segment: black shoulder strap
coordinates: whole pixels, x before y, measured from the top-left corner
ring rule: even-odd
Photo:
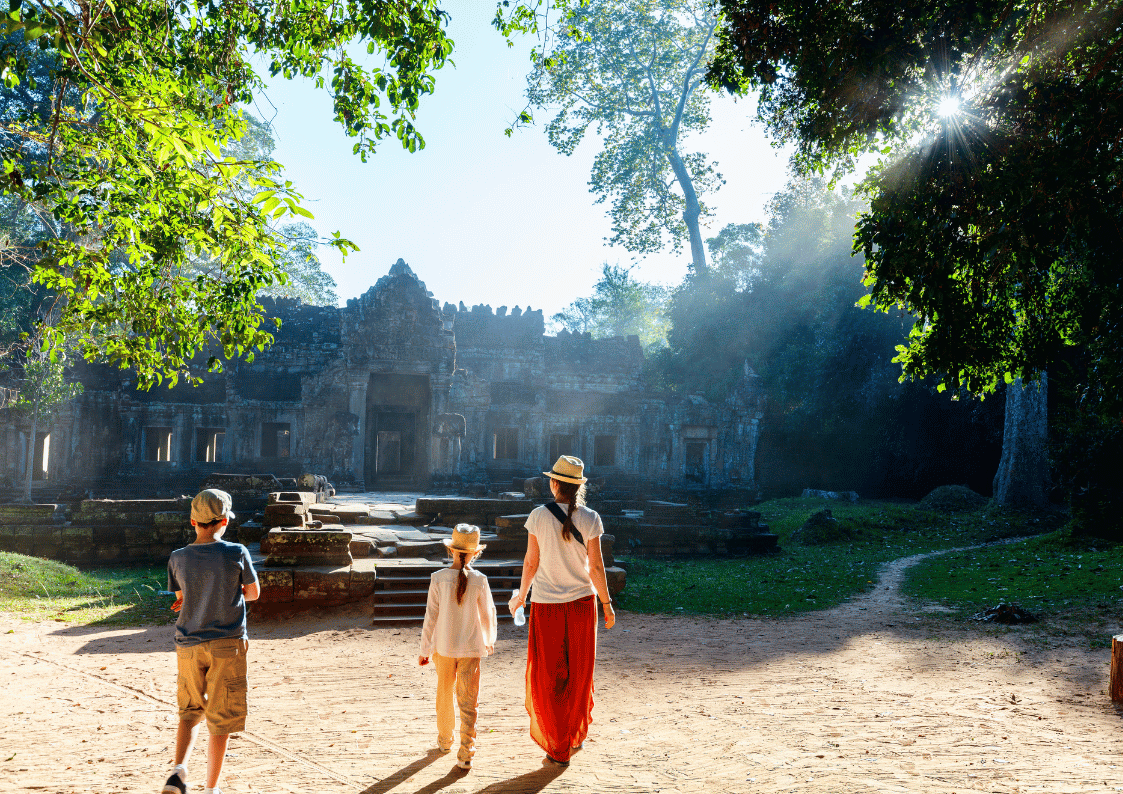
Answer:
[[[548,502],[545,506],[558,521],[564,526],[566,518],[566,514],[557,502]],[[585,546],[583,537],[579,531],[574,526],[572,533],[581,546]]]

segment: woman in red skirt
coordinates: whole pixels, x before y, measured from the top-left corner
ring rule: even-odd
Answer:
[[[600,545],[603,526],[600,515],[584,506],[585,491],[582,460],[571,456],[561,456],[547,475],[556,502],[536,508],[527,519],[528,543],[520,588],[508,604],[513,614],[524,603],[530,589],[533,608],[530,622],[525,704],[530,718],[530,735],[546,752],[548,762],[567,766],[572,752],[580,749],[588,732],[593,704],[593,672],[596,652],[597,600],[602,605],[606,630],[615,624]]]

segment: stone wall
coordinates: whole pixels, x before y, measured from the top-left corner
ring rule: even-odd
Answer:
[[[304,471],[323,472],[340,489],[388,490],[433,487],[454,490],[466,485],[504,491],[513,479],[538,475],[560,453],[584,458],[592,476],[617,486],[692,489],[753,488],[760,413],[752,372],[748,371],[728,401],[714,405],[697,396],[649,392],[642,385],[643,354],[637,337],[596,339],[586,334],[545,335],[542,310],[440,305],[401,259],[372,288],[342,309],[305,306],[293,300],[264,300],[268,315],[282,319],[275,344],[248,362],[226,362],[224,373],[207,375],[203,386],[180,385],[138,393],[131,373],[102,365],[82,365],[73,373],[86,387],[40,434],[39,447],[49,433],[48,473],[35,487],[40,498],[85,492],[101,496],[175,496],[194,493],[208,477],[218,472],[263,473],[292,478]],[[18,483],[26,470],[26,420],[0,406],[0,477]]]

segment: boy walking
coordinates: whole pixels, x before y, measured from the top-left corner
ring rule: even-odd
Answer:
[[[246,655],[248,646],[246,602],[258,599],[260,586],[246,547],[220,539],[233,515],[231,497],[225,491],[210,489],[200,492],[191,503],[191,522],[197,534],[194,543],[171,553],[168,565],[168,588],[177,595],[171,608],[179,613],[175,633],[178,674],[177,694],[179,719],[175,755],[175,768],[163,787],[162,794],[184,794],[187,790],[187,762],[204,716],[210,733],[205,794],[222,794],[217,787],[230,734],[244,730],[247,707]]]

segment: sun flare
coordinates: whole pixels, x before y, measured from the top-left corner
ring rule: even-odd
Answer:
[[[943,117],[951,117],[957,115],[961,109],[961,102],[958,97],[948,96],[941,99],[937,107],[938,114]]]

